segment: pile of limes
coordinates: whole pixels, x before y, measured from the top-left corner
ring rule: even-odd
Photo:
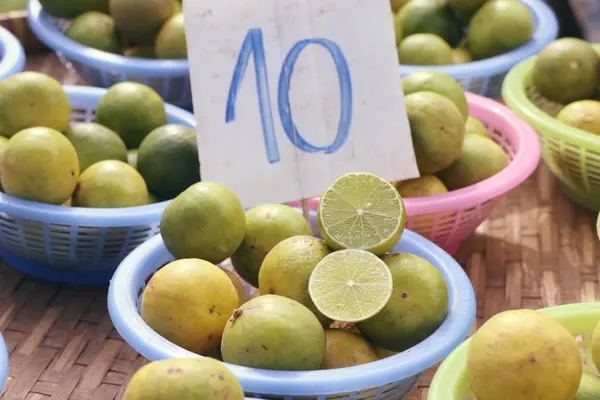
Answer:
[[[67,94],[59,82],[48,76],[35,72],[22,72],[0,82],[0,181],[4,192],[15,197],[49,204],[95,208],[113,208],[139,206],[172,198],[200,179],[196,131],[189,127],[177,124],[168,124],[164,101],[153,89],[139,83],[125,82],[117,84],[110,88],[97,104],[94,122],[77,122],[83,119],[77,104],[71,105]]]
[[[350,173],[339,178],[323,193],[317,215],[317,227],[322,239],[313,235],[310,224],[298,210],[282,204],[262,204],[245,212],[237,196],[225,186],[212,182],[201,182],[191,186],[168,205],[161,220],[161,231],[166,247],[176,259],[158,270],[151,278],[141,297],[141,315],[149,326],[168,340],[195,353],[211,356],[236,365],[275,370],[309,370],[341,368],[368,363],[408,349],[430,336],[446,318],[448,306],[447,286],[441,274],[429,261],[412,254],[393,251],[404,230],[406,218],[403,200],[393,185],[380,177],[367,173]],[[259,290],[249,299],[243,283],[239,276]],[[229,258],[237,274],[217,266]]]
[[[442,65],[461,64],[493,57],[509,52],[525,44],[532,38],[534,30],[533,18],[526,6],[517,0],[390,0],[395,16],[396,39],[400,63],[408,65]]]

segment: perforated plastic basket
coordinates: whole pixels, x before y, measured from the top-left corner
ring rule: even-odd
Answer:
[[[593,211],[600,211],[600,136],[563,124],[554,118],[565,105],[552,102],[540,95],[532,84],[532,72],[536,57],[532,57],[512,69],[508,75],[503,87],[503,98],[507,105],[537,130],[541,142],[542,156],[545,162],[562,183],[566,193],[573,201]],[[593,47],[600,53],[600,44]]]
[[[552,9],[542,0],[520,0],[529,8],[534,20],[534,35],[528,43],[510,52],[487,59],[463,64],[443,66],[419,66],[401,65],[400,70],[403,76],[413,72],[428,69],[433,69],[448,74],[461,83],[465,90],[489,97],[496,98],[500,96],[503,81],[508,71],[515,65],[533,55],[537,54],[549,43],[557,38],[559,29],[558,22]]]
[[[7,29],[0,27],[0,81],[23,70],[25,62],[25,54],[23,48],[20,43]]]
[[[191,108],[192,100],[189,73],[189,65],[187,60],[151,60],[127,57],[121,56],[98,50],[82,45],[66,37],[63,33],[68,26],[68,21],[57,19],[44,12],[39,0],[30,0],[28,6],[28,19],[31,29],[45,45],[56,51],[61,59],[75,68],[91,86],[106,88],[123,81],[134,81],[148,85],[158,92],[168,103],[182,107]]]
[[[127,254],[146,240],[158,233],[161,215],[168,202],[164,202],[145,206],[114,209],[97,209],[55,206],[19,199],[0,192],[0,255],[12,266],[27,274],[47,280],[64,283],[77,284],[107,283],[115,269]],[[72,122],[88,122],[93,121],[97,104],[106,91],[105,89],[76,86],[65,86],[72,107]],[[167,105],[166,110],[169,123],[177,123],[195,128],[195,120],[191,114],[174,106]]]
[[[475,317],[475,300],[472,286],[461,266],[450,256],[430,241],[410,231],[405,231],[393,251],[411,253],[429,260],[441,272],[448,286],[449,310],[447,318],[434,334],[421,343],[402,353],[373,363],[342,369],[298,372],[261,370],[226,364],[240,381],[248,396],[258,398],[281,398],[288,400],[310,397],[322,400],[329,396],[339,399],[401,399],[409,392],[421,373],[443,359],[468,335]],[[116,271],[109,288],[108,305],[110,315],[115,327],[124,340],[143,356],[151,360],[170,358],[185,358],[198,356],[166,340],[156,333],[144,322],[139,313],[140,296],[151,276],[162,266],[173,259],[165,247],[161,236],[157,236],[139,247],[126,258]],[[316,214],[312,213],[313,228]]]
[[[591,338],[593,331],[600,320],[600,303],[587,303],[573,304],[547,308],[538,310],[547,314],[562,325],[574,335],[582,351],[584,370],[591,373],[596,373],[590,351]],[[435,375],[428,392],[428,400],[475,400],[470,390],[466,373],[466,364],[469,339],[457,348],[442,364]]]
[[[0,334],[0,392],[1,394],[7,382],[9,374],[9,354],[2,334]]]
[[[491,136],[505,150],[511,160],[507,168],[490,178],[472,186],[441,195],[419,198],[404,198],[407,216],[407,227],[433,241],[448,252],[453,255],[465,239],[490,215],[501,196],[519,185],[531,175],[538,165],[540,158],[540,147],[534,130],[517,117],[511,110],[496,101],[467,92],[470,114],[479,119],[487,126]],[[311,199],[308,205],[315,210],[319,199]]]

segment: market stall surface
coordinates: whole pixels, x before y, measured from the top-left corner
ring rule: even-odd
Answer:
[[[596,301],[600,299],[599,279],[600,243],[596,235],[595,216],[571,203],[564,195],[558,183],[545,166],[541,165],[533,176],[520,187],[503,198],[492,216],[464,244],[457,256],[471,278],[478,300],[478,325],[499,311],[518,308],[538,308],[570,303]],[[121,339],[112,326],[106,307],[106,287],[69,287],[46,283],[25,277],[3,262],[0,266],[0,329],[5,337],[10,355],[10,377],[2,398],[8,400],[26,399],[97,400],[120,399],[130,377],[146,361]],[[62,66],[54,55],[29,56],[27,69],[47,73],[67,84],[82,84],[75,73]],[[426,372],[409,396],[408,400],[426,400],[427,388],[435,370]]]

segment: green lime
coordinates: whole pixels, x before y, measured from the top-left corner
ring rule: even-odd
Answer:
[[[64,34],[71,39],[85,46],[112,53],[119,54],[122,52],[121,43],[114,21],[112,17],[101,12],[91,11],[80,15],[74,19],[69,27]]]
[[[156,57],[160,59],[187,59],[187,49],[184,22],[184,17],[183,13],[178,13],[168,20],[161,29],[156,39],[155,50]]]
[[[139,58],[152,59],[156,58],[155,55],[154,48],[150,46],[134,46],[124,50],[124,55],[127,57]]]
[[[111,130],[101,125],[94,123],[81,123],[74,124],[67,130],[66,135],[77,151],[81,172],[85,171],[88,167],[97,162],[110,159],[114,160],[127,161],[127,150],[125,145],[119,136]]]
[[[176,11],[176,7],[177,0],[155,0],[149,1],[145,0],[141,1],[137,0],[109,0],[110,9],[110,13],[115,20],[118,28],[129,39],[135,42],[145,41],[154,37],[167,20],[172,17]]]
[[[488,130],[486,126],[479,120],[473,117],[469,116],[466,121],[465,126],[465,135],[469,134],[473,134],[481,136],[486,138],[490,138]]]
[[[3,191],[1,183],[2,170],[1,172],[2,159],[7,143],[8,145],[8,140],[6,137],[0,136],[0,191]]]
[[[58,205],[62,204],[70,198],[76,186],[80,171],[76,150],[66,137],[61,133],[53,129],[41,127],[36,127],[23,130],[13,136],[5,147],[0,168],[2,172],[2,186],[6,193],[23,199]]]
[[[398,46],[398,56],[401,64],[410,65],[449,65],[453,63],[452,54],[452,47],[440,37],[436,35],[427,33],[417,33],[404,38]]]
[[[381,311],[389,301],[392,293],[392,275],[387,265],[378,257],[367,251],[355,249],[347,249],[332,253],[324,257],[315,267],[310,277],[308,288],[309,294],[317,309],[324,315],[333,320],[349,322],[360,322],[372,317]]]
[[[116,208],[148,205],[148,190],[146,184],[140,174],[132,167],[123,161],[113,160],[105,160],[96,163],[87,168],[80,176],[76,191],[73,196],[73,204],[78,207],[99,208]]]
[[[405,95],[417,92],[427,91],[437,93],[451,100],[459,109],[464,119],[467,119],[469,110],[467,100],[463,88],[455,79],[448,75],[437,71],[417,71],[405,76],[402,80],[403,89]]]
[[[217,264],[229,258],[241,244],[246,231],[246,220],[243,206],[235,193],[225,186],[214,182],[199,182],[191,186],[169,203],[162,216],[161,223],[161,232],[166,248],[177,258],[199,258]]]
[[[337,179],[323,194],[319,204],[317,215],[318,228],[321,235],[330,247],[335,250],[348,249],[361,249],[370,251],[377,255],[382,255],[393,248],[397,243],[404,230],[406,219],[404,204],[399,193],[390,182],[370,173],[349,173]]]
[[[164,103],[160,95],[151,88],[142,84],[133,82],[121,82],[111,87],[101,99],[96,109],[96,122],[109,128],[119,134],[129,149],[138,148],[143,139],[153,130],[167,123],[166,113]]]
[[[461,48],[457,48],[452,50],[452,56],[453,64],[460,64],[469,63],[473,61],[471,56],[466,49]]]
[[[397,182],[396,187],[403,199],[404,198],[410,198],[434,196],[444,194],[448,192],[448,190],[442,181],[434,175],[425,175],[418,178]]]
[[[454,48],[460,42],[462,35],[461,24],[447,5],[445,0],[410,0],[399,12],[404,37],[416,34],[425,33],[437,35]]]
[[[127,151],[127,160],[128,164],[137,169],[138,149],[132,149]]]
[[[287,205],[266,203],[252,208],[246,212],[246,233],[242,242],[231,257],[232,264],[240,276],[253,286],[258,287],[259,281],[259,271],[266,257],[276,245],[288,238],[300,235],[312,235],[310,223],[295,209]]]
[[[593,134],[600,135],[600,101],[592,100],[579,100],[569,104],[562,109],[556,117],[557,120],[565,124]]]
[[[24,129],[36,127],[44,127],[54,129],[63,133],[68,127],[70,122],[70,106],[69,99],[62,86],[58,81],[42,73],[28,71],[13,75],[0,82],[0,135],[10,137]]]
[[[73,18],[85,12],[92,11],[98,11],[108,13],[109,11],[109,0],[39,0],[44,10],[55,17],[69,19]]]
[[[382,257],[382,261],[389,269],[393,278],[393,292],[390,300],[378,314],[356,325],[368,340],[376,346],[393,351],[403,351],[419,343],[428,337],[442,324],[446,317],[448,309],[448,293],[446,284],[440,272],[429,261],[409,253],[391,253]]]
[[[161,198],[170,199],[176,196],[193,184],[200,181],[200,168],[196,135],[196,130],[186,126],[175,124],[168,124],[155,129],[142,141],[138,150],[137,163],[137,168],[145,179],[150,190]]]

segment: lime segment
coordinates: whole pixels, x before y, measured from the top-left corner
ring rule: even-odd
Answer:
[[[368,173],[351,173],[338,178],[324,193],[319,204],[318,217],[318,224],[321,235],[330,247],[335,250],[348,249],[361,249],[369,251],[377,255],[383,255],[396,245],[404,229],[406,221],[405,209],[401,196],[391,183],[375,175]]]
[[[392,275],[386,264],[376,256],[365,250],[349,249],[335,252],[328,255],[319,262],[314,269],[309,280],[309,294],[317,309],[323,314],[333,320],[347,322],[358,322],[369,318],[380,312],[390,299],[392,291]]]

